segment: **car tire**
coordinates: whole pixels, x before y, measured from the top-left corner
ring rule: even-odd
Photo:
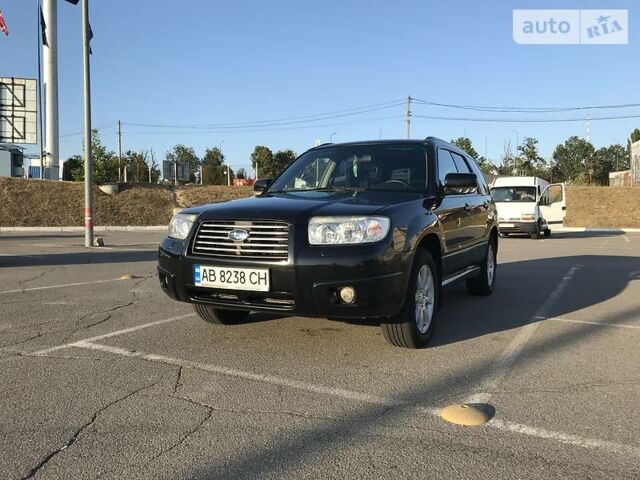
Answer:
[[[551,236],[551,230],[547,228],[547,229],[544,230],[544,237],[548,237],[547,238]]]
[[[433,332],[440,300],[441,288],[441,277],[432,255],[428,250],[421,249],[416,253],[407,291],[401,312],[396,316],[384,320],[381,324],[382,333],[386,341],[394,346],[416,349],[426,346]]]
[[[231,325],[241,323],[248,317],[249,313],[248,311],[241,311],[217,309],[210,305],[194,304],[193,307],[198,316],[203,320],[209,323],[214,324]]]
[[[530,234],[530,238],[533,239],[538,239],[542,238],[542,235],[540,231],[538,230],[535,232]]]
[[[490,295],[494,289],[496,279],[497,265],[496,242],[492,239],[488,245],[486,254],[481,264],[480,273],[476,276],[467,280],[466,284],[468,292],[473,295]]]

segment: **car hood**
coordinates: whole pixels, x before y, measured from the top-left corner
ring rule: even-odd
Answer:
[[[194,213],[199,215],[199,220],[216,219],[240,219],[244,220],[261,219],[281,220],[290,223],[307,222],[310,217],[315,216],[348,215],[371,215],[388,206],[414,200],[420,198],[420,194],[408,192],[326,192],[309,191],[305,192],[297,192],[266,194],[252,197],[213,204],[204,205],[184,210],[183,213]]]

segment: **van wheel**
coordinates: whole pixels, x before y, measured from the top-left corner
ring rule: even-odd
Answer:
[[[198,316],[203,320],[209,323],[216,324],[231,325],[241,323],[248,317],[249,313],[248,311],[241,311],[217,309],[210,305],[194,304],[193,307]]]
[[[548,237],[547,238],[551,236],[551,230],[547,228],[547,229],[544,230],[544,237]]]
[[[493,292],[496,278],[497,268],[497,258],[495,241],[490,241],[488,245],[487,252],[480,269],[480,274],[475,277],[468,279],[466,282],[468,292],[474,295],[489,295]]]
[[[426,346],[433,332],[440,299],[441,284],[439,273],[430,251],[420,249],[416,254],[404,303],[402,310],[397,316],[384,320],[381,327],[385,340],[392,345],[400,347],[416,349]]]
[[[530,236],[531,239],[538,239],[542,238],[542,235],[540,231],[539,230],[534,233],[531,233]]]

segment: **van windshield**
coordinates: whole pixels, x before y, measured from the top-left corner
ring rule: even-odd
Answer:
[[[496,187],[491,189],[492,196],[496,202],[536,202],[536,187],[528,187],[524,186],[522,187]]]

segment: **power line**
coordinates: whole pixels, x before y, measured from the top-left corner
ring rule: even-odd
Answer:
[[[288,126],[263,128],[247,127],[244,129],[235,129],[236,132],[250,133],[254,132],[283,131],[307,129],[314,129],[346,125],[379,121],[394,120],[404,118],[403,114],[383,117],[370,118],[341,122],[337,122],[325,124],[320,124],[296,126]],[[226,130],[214,128],[208,129],[197,129],[172,131],[162,130],[149,131],[127,130],[128,133],[135,134],[160,134],[164,135],[169,134],[204,134],[230,132]],[[123,125],[133,125],[124,122]]]
[[[476,111],[495,112],[528,113],[545,113],[564,112],[585,110],[612,109],[639,107],[640,103],[619,104],[605,105],[580,106],[562,107],[524,107],[502,106],[489,106],[467,105],[443,103],[413,98],[411,99],[417,103],[434,106],[459,109]]]
[[[513,119],[491,118],[456,117],[421,115],[415,115],[414,113],[413,118],[419,118],[435,120],[452,121],[484,122],[499,123],[552,123],[575,122],[585,122],[585,117],[577,118],[553,119],[554,118],[538,119],[525,119],[519,118]],[[594,117],[590,117],[590,121],[605,120],[631,119],[640,118],[640,114],[633,114],[631,115],[610,116]]]
[[[105,124],[91,128],[94,130],[100,130],[115,126],[117,122],[110,122]],[[73,132],[72,132],[60,135],[59,134],[59,138],[63,138],[68,137],[80,135],[84,134],[84,130]]]
[[[404,104],[404,100],[401,101],[387,102],[366,107],[362,107],[330,113],[309,115],[297,117],[292,117],[276,120],[268,120],[228,123],[212,124],[197,124],[193,125],[183,124],[156,124],[129,122],[124,122],[124,125],[154,128],[207,129],[220,129],[227,130],[229,129],[264,128],[276,126],[285,126],[303,123],[309,123],[364,114],[396,107]]]

